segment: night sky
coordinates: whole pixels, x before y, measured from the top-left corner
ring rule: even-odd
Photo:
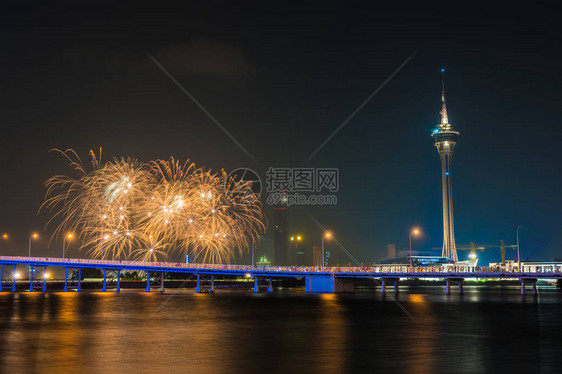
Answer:
[[[316,217],[359,262],[374,262],[385,255],[387,243],[396,243],[399,249],[407,249],[409,227],[419,224],[425,235],[414,244],[420,251],[442,246],[440,161],[430,134],[440,118],[441,68],[445,66],[449,119],[461,134],[453,157],[453,184],[456,239],[458,246],[474,241],[479,244],[514,243],[517,224],[524,227],[520,230],[522,258],[545,259],[562,256],[562,173],[559,164],[562,154],[562,97],[560,7],[537,4],[492,6],[488,3],[443,3],[429,6],[424,2],[395,4],[367,2],[184,2],[182,8],[106,5],[102,2],[3,2],[0,11],[0,86],[1,160],[0,231],[10,233],[10,240],[0,242],[0,253],[26,255],[29,232],[40,231],[43,239],[34,245],[34,255],[59,256],[60,242],[47,243],[54,228],[45,226],[49,215],[38,211],[45,193],[43,182],[52,175],[71,172],[64,159],[48,150],[73,148],[85,157],[89,149],[103,147],[104,160],[128,155],[144,161],[172,156],[216,170],[249,167],[264,178],[268,167],[319,167],[340,168],[338,205],[297,207],[289,209],[290,231],[303,234],[309,246],[320,243],[321,231],[309,216]],[[151,54],[258,160],[254,162],[149,59]],[[308,156],[411,55],[416,54],[331,141],[307,163]],[[266,205],[270,228],[257,253],[271,256],[272,209]],[[353,262],[332,243],[328,244],[337,263]],[[499,261],[499,248],[485,253],[484,261]],[[79,256],[74,247],[69,256]]]

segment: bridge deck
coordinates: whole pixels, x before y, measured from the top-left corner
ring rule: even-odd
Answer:
[[[71,268],[96,268],[110,270],[139,270],[147,272],[172,272],[176,273],[241,276],[248,274],[253,277],[284,277],[331,276],[338,278],[453,278],[508,279],[562,279],[561,269],[555,269],[551,272],[509,272],[483,267],[470,268],[466,267],[418,267],[410,269],[406,266],[341,267],[329,267],[325,268],[302,266],[292,266],[288,267],[208,264],[192,264],[157,262],[148,262],[109,260],[77,259],[70,259],[39,257],[0,256],[0,265],[25,265],[37,267],[53,266]]]

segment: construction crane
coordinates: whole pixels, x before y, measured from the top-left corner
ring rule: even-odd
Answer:
[[[505,256],[506,252],[505,249],[507,248],[516,249],[517,247],[517,245],[505,245],[504,240],[500,240],[501,245],[487,245],[483,247],[492,248],[497,248],[499,247],[500,249],[502,264],[505,264]]]
[[[483,246],[479,246],[477,247],[474,242],[471,241],[470,243],[470,247],[456,247],[457,250],[470,250],[469,258],[474,260],[475,258],[476,260],[476,250],[480,250],[482,252],[487,248]]]
[[[501,259],[501,263],[505,265],[506,248],[516,249],[518,245],[506,245],[502,238],[499,245],[495,244],[485,245],[479,245],[477,246],[474,242],[470,241],[470,246],[457,246],[456,249],[459,250],[470,250],[469,259],[476,259],[476,249],[482,252],[489,248],[500,248]],[[433,248],[436,249],[441,249],[439,248]]]

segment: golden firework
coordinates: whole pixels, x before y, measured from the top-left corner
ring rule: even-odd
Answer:
[[[81,243],[81,248],[94,258],[114,258],[150,261],[171,255],[196,254],[197,261],[214,263],[229,262],[234,256],[247,250],[252,242],[257,242],[265,227],[261,204],[251,190],[251,182],[231,180],[223,170],[216,174],[198,167],[189,161],[182,163],[173,158],[143,163],[131,158],[117,159],[102,165],[100,155],[90,152],[92,169],[88,171],[74,150],[61,152],[78,174],[75,178],[61,175],[55,176],[46,181],[47,193],[43,207],[54,213],[50,221],[58,221],[54,236],[66,231],[78,232]]]

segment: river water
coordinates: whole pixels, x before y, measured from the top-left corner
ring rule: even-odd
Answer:
[[[219,291],[214,295],[196,294],[191,290],[170,290],[165,293],[128,290],[121,292],[95,292],[1,293],[0,298],[0,373],[56,373],[60,372],[115,373],[153,372],[172,373],[362,373],[375,372],[432,373],[437,372],[460,373],[488,372],[503,373],[562,372],[562,292],[554,287],[540,287],[538,296],[518,294],[518,287],[488,288],[467,285],[464,295],[445,295],[442,287],[427,287],[403,290],[396,299],[390,292],[386,297],[375,293],[328,295],[306,295],[302,291],[288,290],[256,294],[239,291]]]

